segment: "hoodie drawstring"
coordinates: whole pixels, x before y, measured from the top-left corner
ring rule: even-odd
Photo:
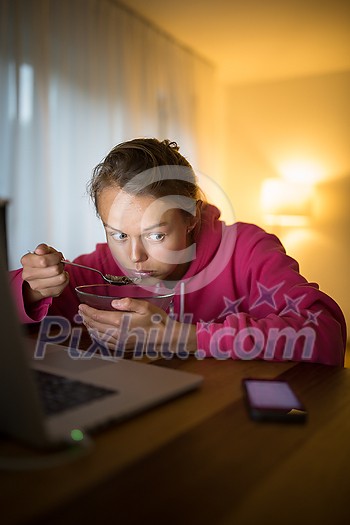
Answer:
[[[185,298],[185,284],[186,283],[182,282],[180,284],[180,302],[179,321],[182,322],[183,322],[184,318],[184,310],[185,304],[184,306]]]

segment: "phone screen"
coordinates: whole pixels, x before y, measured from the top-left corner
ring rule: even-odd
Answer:
[[[243,379],[243,384],[250,414],[253,419],[258,420],[289,421],[305,421],[307,414],[304,406],[290,386],[286,381],[265,379],[251,379]]]

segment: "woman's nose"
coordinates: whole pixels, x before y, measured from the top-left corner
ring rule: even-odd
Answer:
[[[132,262],[135,263],[144,261],[148,259],[148,256],[146,251],[143,245],[142,241],[134,241],[136,242],[131,242],[130,248],[130,252],[129,257]]]

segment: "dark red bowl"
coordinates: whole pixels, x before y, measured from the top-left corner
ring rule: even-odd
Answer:
[[[131,298],[145,300],[164,310],[168,308],[172,300],[174,295],[173,291],[164,287],[159,287],[159,285],[143,287],[135,284],[118,286],[111,284],[96,284],[92,285],[84,285],[74,288],[77,294],[80,302],[100,310],[116,310],[111,306],[111,302],[115,299],[119,299],[128,297]]]

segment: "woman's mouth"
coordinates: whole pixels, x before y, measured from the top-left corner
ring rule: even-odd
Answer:
[[[135,270],[131,270],[128,272],[132,277],[136,277],[142,279],[153,277],[155,276],[155,272],[153,271],[141,270],[137,271]]]

